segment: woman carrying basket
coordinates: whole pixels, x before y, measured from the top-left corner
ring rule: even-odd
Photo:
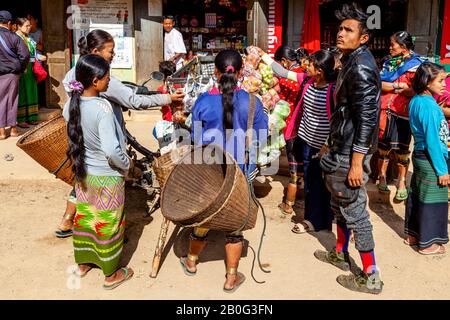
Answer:
[[[241,55],[236,50],[222,50],[215,59],[215,73],[218,83],[218,87],[200,96],[194,105],[192,118],[193,128],[192,137],[196,145],[200,145],[212,143],[218,144],[233,156],[250,181],[254,179],[257,172],[255,154],[252,149],[248,166],[245,161],[246,135],[251,99],[249,94],[237,86],[243,64]],[[237,271],[243,247],[243,237],[242,232],[234,232],[226,235],[226,280],[222,290],[230,293],[235,291],[245,280],[245,276]],[[186,275],[195,275],[197,271],[196,263],[199,255],[206,244],[208,229],[196,227],[190,236],[189,254],[179,260]],[[253,143],[267,138],[268,117],[260,101],[255,99],[255,106],[253,126]],[[219,134],[215,136],[210,134],[215,131]]]
[[[85,55],[78,60],[75,74],[76,80],[71,81],[69,85],[72,90],[72,96],[65,106],[63,115],[68,123],[67,128],[69,143],[67,154],[72,160],[76,183],[75,187],[77,200],[73,239],[74,246],[75,260],[79,267],[79,274],[82,278],[95,265],[101,268],[105,276],[104,289],[113,289],[132,277],[134,271],[130,268],[118,268],[123,246],[125,226],[124,204],[125,196],[125,177],[132,164],[131,159],[127,156],[125,138],[121,127],[114,114],[111,104],[105,99],[99,97],[99,93],[107,90],[109,83],[109,63],[101,57],[94,55]]]
[[[101,97],[107,99],[111,104],[115,115],[123,131],[125,131],[125,123],[123,118],[122,107],[139,110],[145,109],[158,106],[168,105],[175,101],[181,101],[184,97],[184,93],[167,94],[159,94],[147,96],[135,94],[132,89],[126,86],[117,78],[111,75],[110,83],[107,91],[100,93]],[[114,54],[115,43],[113,38],[108,32],[97,29],[90,32],[79,40],[78,45],[81,57],[88,54],[94,54],[100,56],[110,63],[112,63],[115,53]],[[76,200],[74,191],[72,191],[67,202],[65,213],[55,234],[59,238],[64,238],[72,235],[73,218],[75,214],[75,206]],[[70,82],[75,79],[75,68],[72,68],[66,75],[63,81],[64,88],[69,95],[71,95]]]

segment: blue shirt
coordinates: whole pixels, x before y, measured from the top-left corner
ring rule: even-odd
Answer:
[[[243,90],[235,91],[234,97],[233,124],[233,130],[228,133],[228,138],[224,134],[223,119],[222,94],[204,93],[198,98],[193,108],[192,117],[192,138],[196,146],[213,143],[218,145],[231,154],[237,162],[242,170],[249,175],[256,170],[257,156],[257,151],[255,147],[251,148],[248,171],[246,172],[244,167],[245,161],[245,140],[247,127],[249,107],[249,94]],[[261,146],[266,144],[268,130],[268,117],[260,100],[255,98],[255,114],[253,126],[252,146],[256,146],[258,141]]]
[[[448,173],[448,169],[446,161],[448,157],[447,142],[449,133],[448,124],[441,109],[432,96],[424,95],[415,95],[411,101],[409,107],[409,119],[412,132],[414,139],[414,146],[415,150],[427,150],[430,156],[432,164],[438,176],[442,176]]]

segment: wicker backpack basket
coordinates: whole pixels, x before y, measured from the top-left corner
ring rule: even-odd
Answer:
[[[182,146],[167,153],[159,157],[154,159],[152,166],[154,172],[161,188],[163,187],[167,178],[175,166],[177,162],[183,158],[187,154],[191,151],[191,145],[187,146]]]
[[[65,119],[61,115],[39,125],[22,136],[16,144],[20,148],[47,170],[58,178],[62,180],[70,185],[74,185],[74,174],[72,171],[72,162],[67,158],[66,153],[68,145],[67,129]]]
[[[229,232],[246,230],[254,227],[256,222],[258,207],[250,196],[246,178],[236,162],[231,155],[222,151],[224,159],[223,164],[211,164],[204,161],[200,164],[194,164],[194,153],[199,151],[203,153],[204,147],[194,149],[180,161],[170,173],[162,190],[161,203],[161,209],[164,217],[178,225],[186,227],[195,227],[199,226],[210,229]]]

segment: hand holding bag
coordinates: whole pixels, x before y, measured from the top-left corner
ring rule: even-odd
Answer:
[[[46,79],[48,75],[48,74],[42,65],[37,58],[36,58],[33,65],[33,72],[35,76],[37,83],[38,83]]]

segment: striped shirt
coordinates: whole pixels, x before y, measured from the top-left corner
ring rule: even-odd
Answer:
[[[303,101],[303,113],[298,132],[298,136],[306,142],[310,146],[320,150],[325,143],[330,131],[330,125],[327,110],[327,92],[330,84],[322,88],[317,88],[312,84],[305,93]]]

